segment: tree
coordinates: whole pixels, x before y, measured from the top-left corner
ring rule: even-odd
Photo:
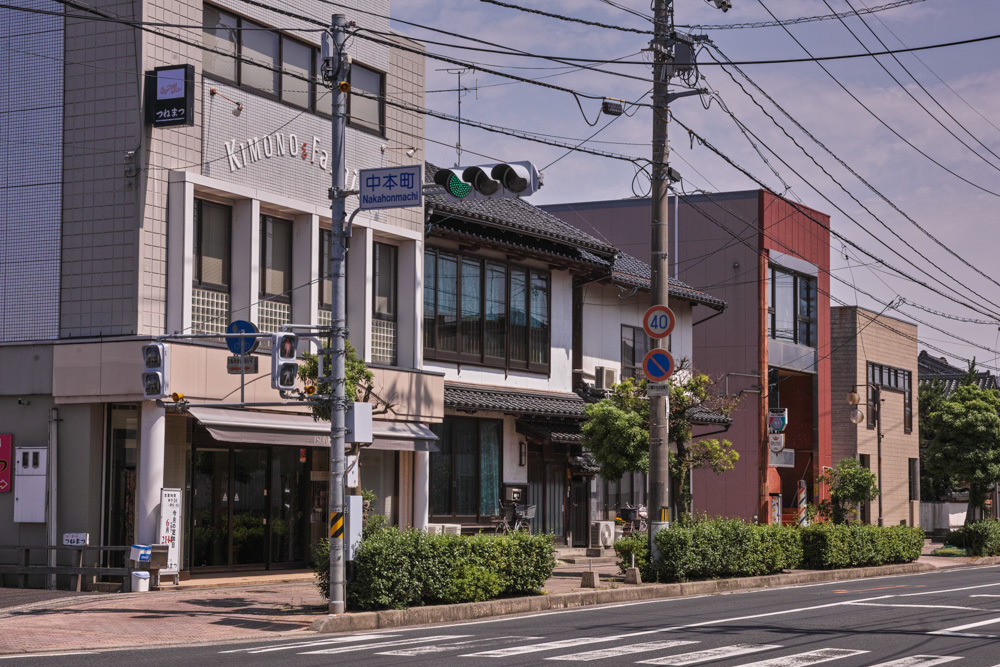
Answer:
[[[939,411],[945,399],[945,383],[939,379],[935,379],[930,382],[921,383],[918,388],[918,408],[920,451],[920,488],[921,498],[928,501],[938,501],[951,488],[957,485],[948,472],[939,464],[932,460],[928,453],[930,449],[930,443],[934,440],[935,432],[930,419],[931,414]]]
[[[375,394],[372,383],[374,376],[362,359],[358,358],[356,351],[349,341],[345,341],[345,396],[348,400],[364,402],[370,402],[373,397],[379,408],[372,411],[376,413],[386,413],[391,407],[389,403]],[[305,353],[298,369],[298,375],[305,383],[316,387],[316,392],[311,400],[313,416],[316,421],[330,421],[330,411],[331,384],[319,380],[319,359],[317,355]],[[325,373],[329,373],[331,363],[329,355],[324,355],[323,361]]]
[[[986,517],[985,504],[990,486],[1000,478],[1000,392],[981,388],[974,384],[967,384],[957,388],[949,397],[942,402],[939,409],[929,415],[929,425],[934,435],[928,444],[926,457],[931,466],[937,466],[948,475],[965,483],[969,488],[969,505],[966,517],[967,524]]]
[[[876,475],[853,458],[845,458],[827,472],[820,476],[817,481],[826,483],[830,491],[830,500],[823,500],[820,504],[820,513],[830,516],[834,524],[847,523],[857,518],[861,504],[872,500],[880,495]]]
[[[718,474],[733,469],[739,457],[728,440],[704,439],[692,442],[691,412],[699,408],[705,411],[718,411],[728,416],[737,403],[731,399],[713,394],[710,390],[713,383],[707,375],[684,371],[686,360],[682,360],[675,374],[671,377],[669,422],[670,438],[676,451],[670,453],[671,485],[676,491],[672,496],[675,510],[689,514],[691,505],[690,470],[707,468]],[[649,404],[645,394],[646,380],[636,382],[630,378],[613,387],[610,397],[585,407],[586,421],[582,428],[582,444],[592,452],[601,469],[600,475],[607,480],[617,480],[627,472],[649,472]]]

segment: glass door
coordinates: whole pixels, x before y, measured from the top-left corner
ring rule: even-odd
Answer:
[[[230,475],[229,448],[224,448],[195,449],[193,457],[191,511],[192,520],[191,537],[191,567],[229,567],[229,536],[231,491],[229,487]]]
[[[271,460],[270,489],[270,554],[269,561],[271,565],[300,564],[308,560],[307,548],[308,528],[306,508],[308,499],[305,495],[308,491],[307,452],[303,449],[282,446],[273,448]],[[321,517],[327,513],[321,510]]]
[[[230,499],[233,529],[231,534],[232,562],[233,567],[254,565],[263,567],[267,560],[266,555],[268,523],[268,490],[267,483],[268,449],[233,449],[232,454],[232,494]]]

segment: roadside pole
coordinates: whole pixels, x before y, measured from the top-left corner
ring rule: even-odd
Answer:
[[[347,21],[343,14],[335,14],[332,18],[332,47],[330,56],[333,60],[334,77],[331,82],[332,106],[332,168],[331,211],[332,229],[329,246],[329,273],[332,285],[330,339],[331,353],[331,396],[330,411],[331,433],[329,500],[330,531],[329,535],[330,575],[329,613],[342,614],[346,609],[344,533],[345,518],[344,491],[345,459],[345,377],[346,299],[344,228],[346,212],[345,206],[346,164],[344,135],[346,120],[346,90],[340,84],[348,80],[348,61],[344,52]]]
[[[654,5],[652,166],[651,173],[652,217],[651,222],[651,306],[667,305],[669,288],[668,240],[669,234],[667,161],[669,156],[667,140],[668,86],[672,58],[666,53],[666,45],[673,28],[673,13],[672,0],[656,0]],[[658,553],[654,537],[657,532],[668,527],[669,518],[669,396],[650,396],[649,445],[649,479],[648,504],[650,553],[654,560]]]

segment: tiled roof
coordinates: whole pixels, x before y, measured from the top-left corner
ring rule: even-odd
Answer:
[[[967,375],[967,370],[948,364],[944,357],[933,357],[925,351],[921,351],[918,356],[918,384],[927,385],[934,381],[942,382],[945,396],[948,396],[958,388]],[[976,373],[976,384],[981,389],[1000,389],[997,376],[988,371],[981,371]]]
[[[649,290],[651,283],[651,269],[648,264],[626,253],[622,253],[615,259],[612,269],[612,280],[617,283]],[[669,278],[669,290],[670,296],[706,305],[720,311],[725,309],[727,305],[725,301],[690,286],[673,278]]]
[[[495,411],[518,415],[557,416],[561,417],[582,418],[584,402],[580,396],[570,393],[543,392],[495,387],[487,387],[445,382],[444,403],[446,408],[461,410],[472,410]]]
[[[549,239],[587,250],[610,259],[617,251],[614,247],[572,226],[519,198],[502,198],[456,202],[450,201],[443,191],[425,193],[425,206],[441,212],[457,214],[469,219],[491,226],[522,231],[537,237]],[[425,163],[425,177],[428,182],[433,183],[434,175],[439,168],[433,164]]]
[[[533,437],[554,442],[579,443],[582,438],[580,430],[583,420],[557,420],[549,421],[533,419],[518,419],[517,424],[517,430]]]

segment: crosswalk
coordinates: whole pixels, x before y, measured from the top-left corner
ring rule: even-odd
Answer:
[[[220,652],[252,654],[282,652],[311,656],[337,656],[348,652],[360,659],[362,652],[369,652],[372,659],[381,656],[397,658],[433,657],[464,658],[470,661],[496,660],[495,664],[505,664],[504,660],[523,656],[538,660],[584,663],[613,660],[618,664],[631,659],[638,665],[665,665],[674,666],[703,665],[723,661],[730,667],[808,667],[825,663],[835,667],[837,661],[847,660],[849,665],[865,664],[874,667],[932,667],[963,659],[959,656],[918,654],[880,659],[874,651],[833,646],[805,650],[780,644],[736,643],[712,646],[713,639],[682,637],[637,642],[634,634],[576,637],[554,640],[536,636],[510,635],[482,637],[466,634],[441,634],[409,638],[402,633],[370,633],[236,649]],[[741,659],[750,661],[733,664]]]

